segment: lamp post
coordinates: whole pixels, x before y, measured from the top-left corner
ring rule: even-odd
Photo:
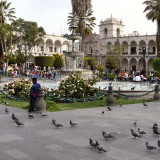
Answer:
[[[27,44],[25,40],[25,75],[27,72]]]
[[[141,53],[143,54],[143,74],[146,74],[146,62],[145,57],[146,59],[146,55],[147,51],[146,53],[146,47],[142,47],[142,51]],[[141,49],[139,49],[140,50],[141,52]],[[149,53],[149,48],[148,51]]]

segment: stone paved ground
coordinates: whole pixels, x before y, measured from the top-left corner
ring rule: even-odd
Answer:
[[[20,109],[9,107],[10,114],[6,114],[4,110],[5,106],[0,105],[0,160],[16,160],[14,159],[23,160],[160,160],[160,150],[158,149],[150,152],[146,150],[145,145],[146,141],[155,146],[157,146],[157,142],[160,138],[152,134],[152,127],[153,123],[157,122],[160,128],[160,102],[148,103],[150,107],[144,107],[142,104],[128,105],[122,107],[114,106],[112,112],[106,111],[104,115],[101,115],[102,108],[87,109],[79,110],[48,113],[48,117],[45,118],[38,114],[34,113],[35,119],[29,119],[27,115],[27,111]],[[89,138],[100,141],[98,142],[108,151],[105,153],[100,153],[95,149],[91,148],[89,145]],[[131,128],[137,131],[138,126],[148,134],[140,139],[133,139],[130,133]],[[104,140],[101,134],[102,130],[109,132],[121,132],[115,140]],[[17,127],[11,117],[12,112],[25,124],[24,127]],[[56,119],[60,124],[61,122],[65,127],[57,129],[53,126],[51,122],[52,119]],[[79,124],[77,127],[72,128],[68,125],[70,119]],[[138,121],[138,125],[136,128],[132,123],[137,119]]]

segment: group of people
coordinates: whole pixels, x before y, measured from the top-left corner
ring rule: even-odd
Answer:
[[[37,70],[33,69],[35,70],[27,70],[26,74],[28,78],[29,76],[31,78],[36,77],[38,79],[45,80],[43,79],[57,80],[57,71],[55,70]]]

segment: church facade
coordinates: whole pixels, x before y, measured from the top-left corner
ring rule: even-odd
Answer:
[[[99,65],[103,65],[105,67],[106,60],[108,55],[107,54],[108,48],[114,46],[117,42],[121,47],[122,45],[122,53],[123,55],[121,61],[121,63],[120,68],[123,72],[124,70],[129,72],[134,71],[140,71],[144,68],[147,74],[151,72],[153,72],[152,64],[152,60],[157,56],[156,39],[156,35],[141,35],[136,31],[135,31],[127,36],[124,33],[124,27],[125,27],[122,21],[115,18],[111,17],[103,21],[101,20],[99,27],[99,34],[94,34],[90,36],[87,37],[84,42],[84,50],[85,56],[90,57],[94,57]],[[145,55],[143,51],[141,51],[145,49]],[[145,62],[144,64],[144,60],[145,58]]]

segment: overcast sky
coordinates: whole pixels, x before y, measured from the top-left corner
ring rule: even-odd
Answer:
[[[71,13],[72,9],[71,8],[71,0],[8,0],[8,2],[12,2],[11,8],[12,7],[16,8],[15,10],[17,18],[22,18],[27,21],[33,21],[37,22],[39,26],[42,26],[45,30],[47,34],[51,34],[60,35],[68,32],[67,19],[68,13]],[[152,21],[147,20],[143,11],[145,7],[144,3],[143,5],[144,0],[92,0],[94,15],[96,18],[96,26],[93,31],[94,32],[99,33],[99,29],[98,25],[99,25],[101,18],[104,22],[105,19],[110,17],[111,15],[119,20],[122,20],[125,26],[125,36],[134,31],[138,31],[141,34],[155,34],[156,32],[156,23],[152,23]]]

